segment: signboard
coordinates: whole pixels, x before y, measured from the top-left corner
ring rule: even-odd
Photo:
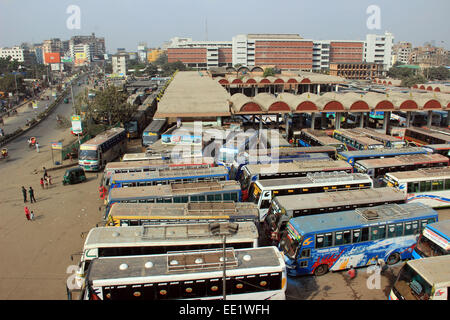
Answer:
[[[61,62],[67,62],[65,63],[73,62],[73,61],[72,57],[62,57],[61,60]]]
[[[60,53],[55,53],[48,52],[44,53],[44,62],[48,64],[51,63],[59,63],[61,62],[60,57]]]
[[[71,117],[72,125],[72,131],[74,134],[78,134],[82,133],[82,125],[81,118],[79,115],[75,115]]]
[[[62,150],[62,142],[55,142],[51,143],[51,146],[52,150]]]

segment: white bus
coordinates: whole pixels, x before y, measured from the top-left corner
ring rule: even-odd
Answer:
[[[213,250],[170,252],[166,254],[122,257],[107,257],[94,259],[91,263],[81,294],[82,300],[162,300],[189,299],[216,300],[223,299],[223,250]],[[286,288],[286,269],[282,255],[276,247],[268,247],[241,249],[227,248],[225,261],[226,271],[226,300],[284,300]]]
[[[397,279],[392,288],[389,296],[389,300],[448,300],[450,291],[450,255],[445,255],[441,256],[433,257],[407,261],[399,272]]]
[[[258,205],[260,217],[260,221],[264,220],[267,214],[271,202],[274,197],[283,195],[306,194],[325,192],[331,192],[343,190],[364,189],[373,187],[373,181],[368,175],[358,173],[336,172],[318,172],[316,173],[308,173],[305,177],[277,179],[263,180],[259,180],[252,184],[249,193],[249,201]]]
[[[436,167],[434,168],[429,168],[412,171],[392,172],[386,174],[384,178],[386,181],[388,186],[401,190],[407,194],[407,202],[420,202],[434,208],[439,207],[445,207],[450,205],[450,167]]]
[[[86,171],[99,171],[109,162],[117,158],[121,155],[125,153],[127,140],[126,130],[123,128],[112,128],[102,133],[80,145],[80,149],[78,157],[79,161],[79,166],[83,168]]]
[[[81,255],[76,281],[80,287],[92,260],[101,257],[147,255],[162,254],[172,251],[199,250],[221,248],[223,245],[222,237],[215,237],[210,229],[210,223],[192,223],[190,224],[171,224],[113,227],[99,227],[91,229],[86,238]],[[237,222],[238,228],[237,232],[228,236],[226,240],[226,246],[234,248],[254,248],[258,247],[258,231],[256,225],[251,222]]]

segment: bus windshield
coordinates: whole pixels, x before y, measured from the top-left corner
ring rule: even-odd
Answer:
[[[432,286],[424,279],[413,269],[406,263],[402,269],[401,269],[397,280],[394,286],[395,291],[397,291],[400,296],[407,300],[428,300],[431,295]]]
[[[347,149],[344,144],[335,144],[331,145],[331,146],[335,147],[337,152],[347,151]]]
[[[97,150],[80,150],[79,157],[80,160],[95,160],[98,158],[97,154]]]
[[[125,129],[130,132],[134,132],[138,131],[138,125],[137,121],[131,121],[125,124]]]
[[[416,250],[420,252],[424,257],[438,256],[450,254],[450,250],[446,250],[435,243],[422,234],[419,238],[416,246]]]
[[[261,190],[253,183],[249,191],[249,202],[254,202],[252,203],[258,204],[260,195],[261,195]]]
[[[280,242],[280,248],[290,259],[295,260],[297,252],[299,245],[299,241],[296,241],[298,240],[292,238],[292,237],[287,230],[286,230],[283,235]]]

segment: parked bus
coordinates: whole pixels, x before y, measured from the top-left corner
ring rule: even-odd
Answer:
[[[387,173],[384,178],[388,186],[401,190],[407,194],[407,202],[420,202],[428,205],[433,208],[450,206],[450,167],[444,167],[442,168],[430,168],[411,171],[395,172]]]
[[[234,131],[229,134],[226,138],[226,142],[220,147],[218,157],[217,159],[218,163],[223,163],[224,165],[231,164],[238,156],[238,155],[256,147],[258,143],[258,131],[252,130],[246,131]]]
[[[272,199],[277,196],[296,194],[307,194],[323,192],[331,192],[345,190],[371,188],[373,187],[372,179],[367,175],[357,173],[335,172],[319,172],[315,173],[309,173],[304,177],[279,179],[261,180],[254,182],[251,186],[249,192],[249,201],[258,205],[260,216],[260,221],[264,221]]]
[[[205,181],[203,182],[177,183],[172,183],[168,185],[152,186],[129,188],[114,188],[109,192],[106,203],[107,204],[105,218],[106,218],[112,205],[119,202],[128,203],[179,203],[213,201],[217,202],[224,201],[241,201],[241,191],[239,183],[235,181]]]
[[[449,300],[450,290],[449,292],[450,282],[450,254],[445,256],[433,257],[422,259],[407,261],[399,272],[398,276],[392,288],[388,300]]]
[[[197,223],[195,224],[185,224],[132,226],[111,228],[105,227],[97,227],[90,230],[86,238],[81,255],[76,282],[81,283],[85,277],[87,271],[92,260],[101,257],[130,256],[164,254],[170,251],[203,250],[208,249],[222,248],[224,240],[220,237],[215,237],[209,228],[212,226],[208,223]],[[231,247],[236,249],[243,248],[254,248],[258,247],[258,231],[254,223],[250,222],[239,222],[237,232],[228,236],[226,243],[226,247]]]
[[[305,149],[314,148],[313,146],[308,148],[281,148],[276,150],[272,150],[267,155],[261,154],[254,157],[251,155],[243,161],[239,162],[235,160],[231,166],[229,170],[230,174],[230,179],[240,180],[241,178],[243,167],[249,164],[259,164],[282,163],[288,163],[296,161],[318,161],[331,160],[329,153],[310,152],[310,153],[291,150],[287,152],[281,152],[281,150],[296,149]]]
[[[132,161],[110,162],[105,166],[102,181],[102,186],[108,187],[112,174],[117,173],[145,172],[161,170],[173,170],[185,168],[206,168],[215,166],[214,158],[208,157],[193,157],[191,158],[180,159],[162,160]]]
[[[142,136],[142,146],[146,147],[151,145],[155,142],[161,138],[162,133],[166,130],[167,126],[167,121],[164,117],[164,119],[153,119],[151,123],[144,129]]]
[[[377,263],[380,259],[391,265],[405,259],[410,259],[412,250],[416,242],[416,238],[425,225],[437,221],[439,215],[436,211],[421,203],[408,203],[404,204],[390,204],[368,208],[358,208],[354,210],[329,213],[318,216],[301,216],[290,220],[280,242],[280,247],[284,253],[288,274],[295,276],[305,274],[323,275],[329,271],[334,271],[365,266]]]
[[[405,129],[404,139],[417,145],[421,146],[433,144],[450,144],[450,135],[445,134],[440,132],[433,131],[425,128],[410,127]]]
[[[259,214],[256,205],[252,203],[246,203],[226,201],[220,202],[200,202],[178,203],[117,203],[111,208],[105,225],[110,227],[121,226],[131,226],[159,224],[196,223],[229,222],[242,222],[246,221],[255,223],[257,226],[259,223]]]
[[[112,128],[87,141],[80,145],[80,149],[78,157],[79,161],[79,166],[83,168],[86,171],[99,171],[109,162],[124,154],[126,149],[126,131],[122,128]]]
[[[349,173],[353,173],[353,167],[345,161],[339,160],[332,161],[328,160],[321,160],[317,161],[307,161],[305,162],[295,161],[288,163],[253,164],[245,165],[242,169],[242,173],[239,181],[240,181],[242,192],[242,197],[243,201],[246,201],[248,197],[248,192],[252,183],[258,180],[303,177],[312,172],[328,172],[343,171]]]
[[[275,148],[286,148],[291,147],[291,144],[284,138],[280,132],[281,131],[270,129],[264,129],[266,130],[262,130],[259,143],[259,147],[262,148],[270,149]]]
[[[282,234],[285,230],[286,226],[290,219],[302,216],[321,214],[354,209],[362,207],[370,207],[393,203],[399,204],[406,203],[406,195],[399,190],[394,190],[386,187],[384,188],[358,189],[354,190],[342,191],[338,193],[334,192],[330,192],[310,194],[279,196],[275,197],[272,201],[262,228],[264,236],[274,242],[278,243]]]
[[[424,145],[423,148],[429,152],[434,153],[440,154],[445,156],[450,157],[450,144],[431,144],[429,145]]]
[[[333,130],[333,138],[334,138],[344,143],[348,149],[348,150],[352,151],[357,150],[368,150],[383,149],[384,145],[379,141],[369,138],[362,134],[355,133],[349,130],[343,129]]]
[[[385,148],[402,148],[407,146],[407,142],[403,140],[393,136],[382,133],[372,129],[366,128],[354,128],[349,131],[357,133],[362,134],[374,140],[376,140],[382,142]]]
[[[228,171],[222,165],[217,167],[200,168],[194,169],[190,168],[186,168],[175,170],[162,170],[146,172],[118,173],[113,174],[110,180],[110,188],[137,187],[159,185],[163,185],[173,183],[196,182],[205,181],[222,181],[229,180]]]
[[[380,159],[381,158],[356,161],[354,167],[356,172],[364,173],[367,174],[373,178],[382,178],[387,172],[409,171],[433,167],[443,167],[449,165],[449,158],[439,154],[416,154],[412,155],[405,155]]]
[[[412,253],[413,259],[418,259],[430,257],[450,254],[450,220],[445,220],[436,222],[426,225],[416,244]]]
[[[353,165],[358,161],[363,160],[377,158],[386,158],[398,156],[402,155],[423,154],[429,153],[423,148],[419,147],[407,147],[403,148],[388,149],[370,150],[346,151],[338,153],[337,158],[341,160],[347,161],[349,163]]]
[[[128,121],[124,123],[124,126],[127,132],[127,136],[129,139],[132,138],[139,138],[144,129],[147,125],[148,120],[146,111],[138,108],[131,116],[131,117]]]
[[[300,131],[294,131],[294,138],[296,145],[305,147],[318,146],[331,146],[335,147],[338,152],[346,151],[347,149],[346,145],[340,141],[328,135],[325,130],[316,130],[307,128]]]
[[[222,281],[224,265],[223,250],[213,249],[211,250],[174,252],[158,255],[119,257],[106,257],[95,259],[91,262],[82,291],[82,299],[87,300],[158,300],[177,299],[216,300],[223,299]],[[261,248],[236,249],[230,248],[226,250],[226,300],[284,300],[287,280],[285,265],[281,254],[276,247],[263,247]]]

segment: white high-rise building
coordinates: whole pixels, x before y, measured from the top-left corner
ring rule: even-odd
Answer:
[[[125,76],[126,75],[127,67],[128,55],[126,54],[121,54],[119,55],[113,55],[112,58],[112,64],[113,74],[121,75]]]
[[[386,31],[384,35],[368,34],[366,35],[366,39],[364,47],[364,62],[370,62],[379,64],[383,64],[383,70],[389,70],[392,66],[392,59],[394,40],[394,35]]]
[[[139,43],[138,48],[137,46],[137,50],[138,60],[141,62],[147,62],[147,44],[145,43]]]
[[[23,48],[19,46],[15,46],[11,48],[0,48],[0,58],[6,58],[9,56],[13,59],[18,61],[19,62],[28,62],[31,58],[30,52],[29,49]]]

